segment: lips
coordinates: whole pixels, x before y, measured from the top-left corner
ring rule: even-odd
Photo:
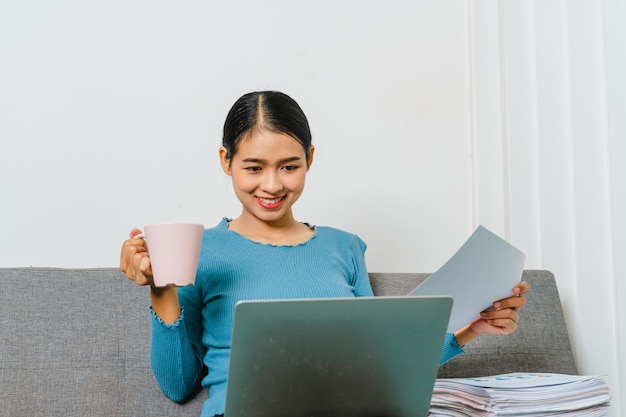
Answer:
[[[256,198],[258,202],[263,208],[268,209],[275,209],[281,206],[281,205],[285,198],[285,196],[280,197],[268,198],[256,197]]]

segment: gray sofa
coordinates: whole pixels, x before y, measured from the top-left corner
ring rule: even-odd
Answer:
[[[149,331],[148,290],[128,281],[118,269],[84,269],[16,268],[0,270],[0,416],[12,417],[23,416],[115,416],[119,417],[170,416],[198,416],[207,392],[203,390],[184,404],[173,403],[161,393],[152,375],[148,360]],[[523,371],[577,373],[553,275],[547,271],[524,271],[523,279],[531,283],[532,289],[517,332],[508,336],[483,337],[466,346],[467,354],[453,360],[440,369],[439,377],[465,377]],[[422,274],[371,273],[370,277],[375,294],[383,296],[405,294],[429,275]]]

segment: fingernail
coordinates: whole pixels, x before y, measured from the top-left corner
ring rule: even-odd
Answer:
[[[494,302],[494,306],[495,308],[499,308],[501,307],[501,303],[500,302],[496,302],[495,304]]]

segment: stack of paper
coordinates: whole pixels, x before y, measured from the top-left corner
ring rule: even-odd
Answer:
[[[608,416],[610,395],[608,387],[600,376],[584,376],[547,373],[513,373],[502,375],[474,378],[436,379],[430,412],[430,416],[537,416],[557,416],[562,417],[580,416],[593,417]]]

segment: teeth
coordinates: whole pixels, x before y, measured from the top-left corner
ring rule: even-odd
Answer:
[[[278,202],[283,198],[281,197],[272,199],[262,198],[258,197],[259,200],[265,204],[274,204]]]

